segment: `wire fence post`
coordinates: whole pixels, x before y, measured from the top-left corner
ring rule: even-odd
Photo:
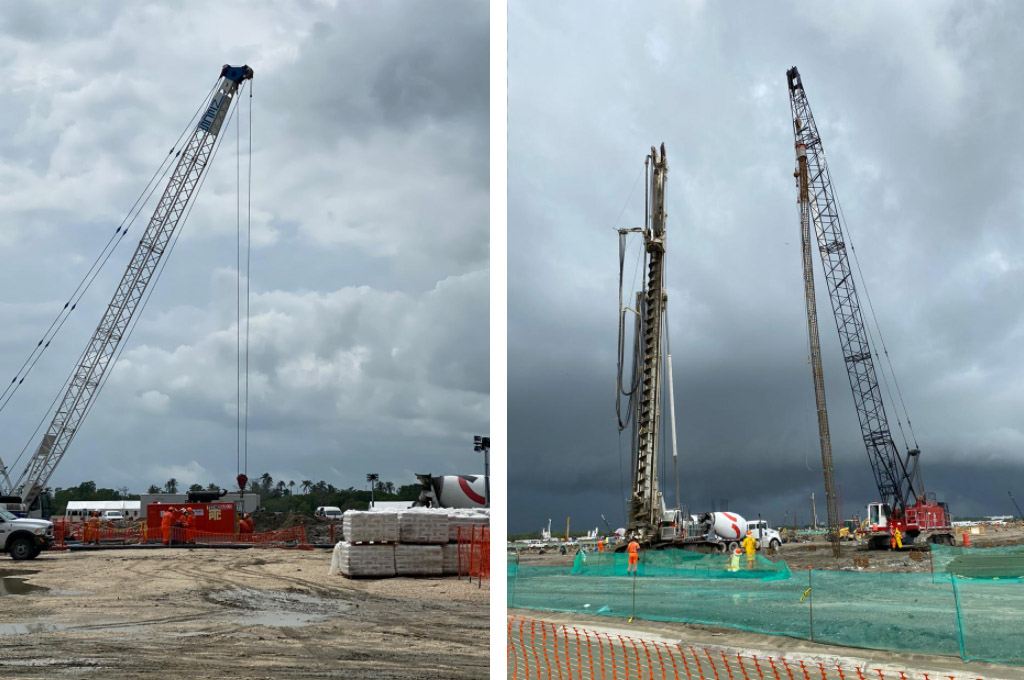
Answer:
[[[950,575],[956,608],[956,623],[959,649],[961,658],[965,662],[967,659],[965,648],[961,603],[955,574],[950,573]]]
[[[520,560],[520,554],[518,548],[515,551],[515,573],[513,578],[511,581],[511,595],[508,604],[509,607],[514,607],[516,587],[518,579]]]
[[[814,642],[813,629],[813,593],[812,574],[813,570],[809,567],[808,570],[808,580],[809,622],[810,641]]]

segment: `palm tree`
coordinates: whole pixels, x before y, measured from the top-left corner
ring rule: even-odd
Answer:
[[[150,485],[148,489],[148,493],[151,494],[157,494],[161,493],[161,489],[159,486],[155,485]]]
[[[165,484],[164,488],[166,493],[173,494],[177,493],[177,480],[174,478],[170,478]]]
[[[313,480],[303,480],[300,485],[300,487],[304,494],[308,494],[313,486]]]
[[[286,491],[287,485],[283,480],[279,480],[276,486],[276,493],[280,496],[284,496]]]
[[[260,482],[263,489],[268,492],[270,491],[273,481],[272,476],[265,472],[260,477]]]
[[[296,485],[295,480],[294,482],[293,480],[288,482],[289,491],[289,495],[294,495],[294,489]]]

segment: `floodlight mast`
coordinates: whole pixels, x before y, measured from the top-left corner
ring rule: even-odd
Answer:
[[[254,77],[251,67],[225,65],[208,107],[179,154],[176,166],[113,297],[80,359],[52,420],[29,463],[18,479],[5,493],[20,497],[23,509],[27,510],[40,495],[70,444],[102,385],[103,379],[151,280],[196,190],[213,153],[217,137],[243,82]]]

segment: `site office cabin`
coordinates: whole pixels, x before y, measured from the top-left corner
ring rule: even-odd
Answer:
[[[147,528],[150,536],[160,536],[162,513],[169,508],[182,509],[190,509],[194,511],[193,527],[195,531],[208,533],[233,535],[237,533],[237,520],[234,502],[212,502],[208,503],[150,503],[147,507]]]

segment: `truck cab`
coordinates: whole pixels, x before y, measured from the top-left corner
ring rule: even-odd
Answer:
[[[747,523],[747,530],[750,531],[757,542],[757,550],[767,547],[776,550],[782,543],[781,535],[778,531],[770,527],[768,520],[749,520]]]
[[[45,520],[20,518],[5,509],[0,508],[0,552],[6,552],[15,560],[25,560],[34,559],[41,552],[52,545],[54,538],[52,522]]]

